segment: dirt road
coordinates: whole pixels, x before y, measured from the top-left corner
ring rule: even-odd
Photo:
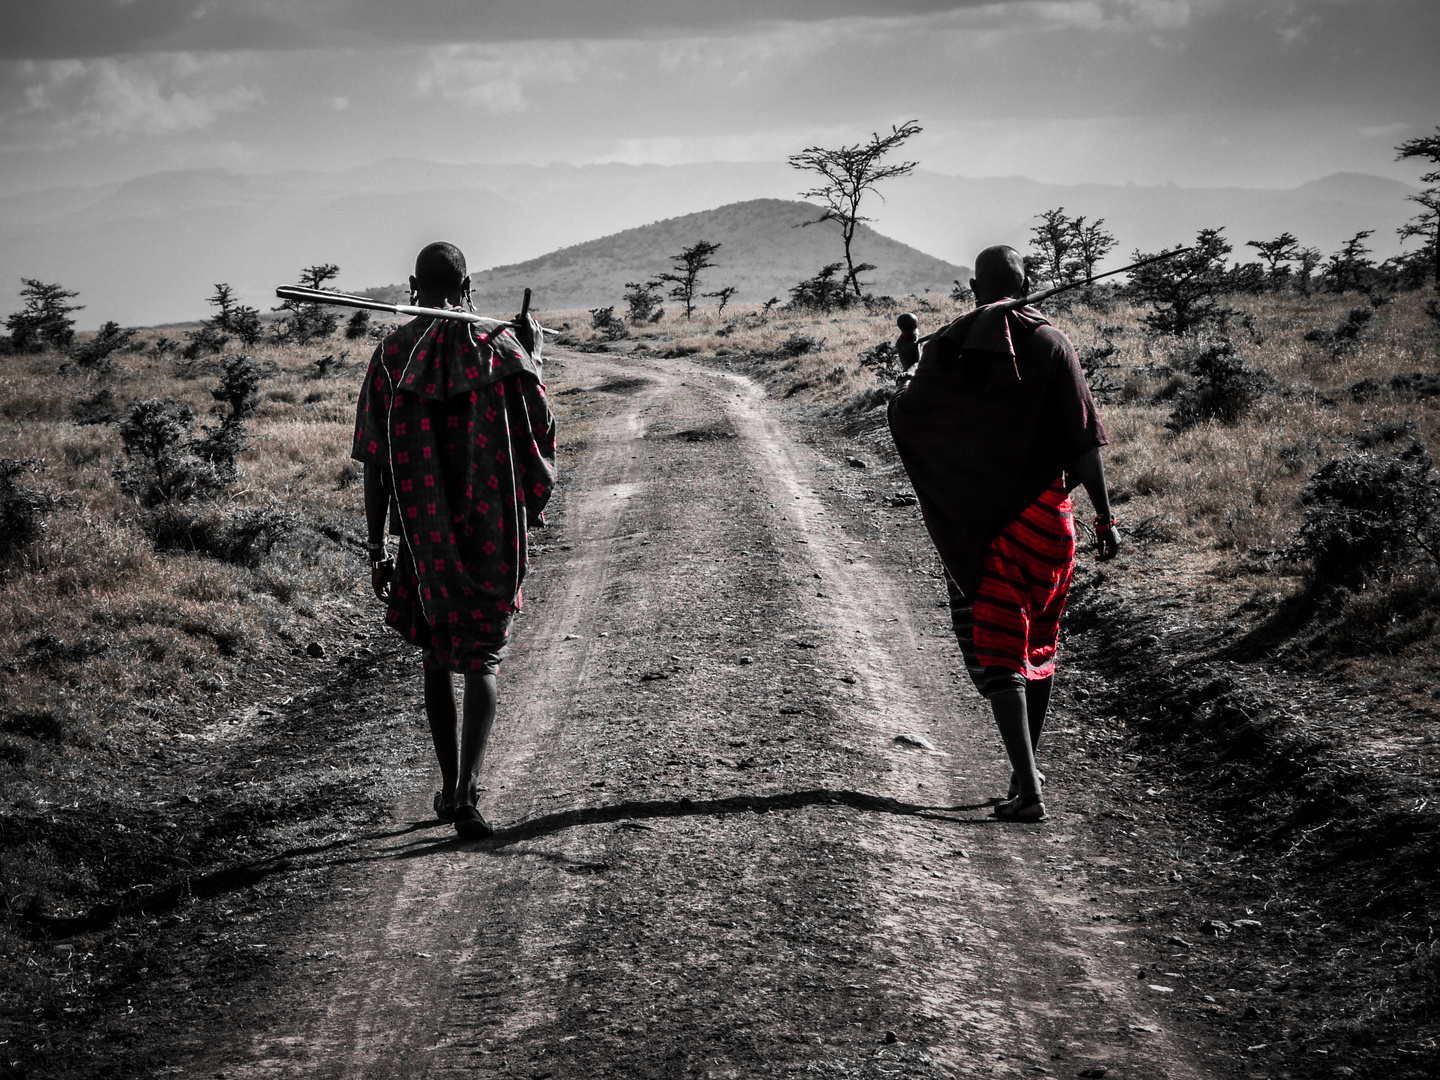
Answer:
[[[489,842],[461,843],[443,826],[373,839],[339,875],[317,921],[297,926],[292,947],[312,959],[275,990],[266,1027],[208,1047],[188,1069],[225,1077],[483,1075],[540,1077],[1065,1075],[1104,1066],[1112,1077],[1208,1077],[1230,1072],[1193,1035],[1166,1024],[1157,975],[1137,979],[1136,945],[1091,889],[1090,822],[1052,774],[1052,822],[1036,828],[991,823],[988,804],[1009,778],[991,724],[963,674],[928,563],[890,552],[885,536],[847,508],[858,472],[797,441],[758,388],[740,376],[667,359],[564,356],[554,383],[567,451],[563,484],[501,682],[501,713],[484,778],[483,806],[500,831]],[[396,802],[397,821],[425,820],[433,782]],[[394,708],[414,709],[411,686]]]

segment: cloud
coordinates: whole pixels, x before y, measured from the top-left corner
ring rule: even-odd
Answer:
[[[539,81],[573,83],[592,75],[593,62],[604,50],[586,43],[561,41],[547,44],[542,63],[530,62],[511,45],[477,44],[439,46],[424,51],[420,58],[420,70],[415,81],[415,90],[423,97],[436,97],[486,111],[495,115],[525,112],[530,106],[525,87]]]
[[[70,58],[161,51],[216,51],[311,48],[329,45],[358,47],[588,38],[606,39],[706,32],[779,21],[814,23],[838,18],[921,15],[984,4],[984,0],[696,0],[489,0],[482,4],[449,0],[308,0],[303,4],[290,0],[47,0],[26,6],[9,19],[0,46],[0,59]],[[1117,0],[1122,3],[1147,3],[1153,0]]]
[[[1362,126],[1358,129],[1361,136],[1367,138],[1377,138],[1392,139],[1401,135],[1412,126],[1408,123],[1401,120],[1377,125]]]
[[[28,62],[19,66],[23,104],[0,115],[0,130],[11,136],[17,128],[44,130],[46,141],[63,145],[102,136],[122,140],[138,136],[160,136],[200,130],[211,126],[222,114],[246,110],[263,100],[260,91],[251,85],[235,85],[228,77],[229,64],[209,58],[205,61],[187,53],[137,58]]]

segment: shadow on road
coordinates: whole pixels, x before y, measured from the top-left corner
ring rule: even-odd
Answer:
[[[691,816],[719,816],[825,806],[843,806],[862,811],[939,820],[960,824],[983,824],[989,821],[950,816],[991,807],[996,800],[946,806],[930,806],[844,789],[813,789],[764,795],[738,795],[715,799],[629,800],[614,804],[557,811],[500,828],[483,840],[463,840],[452,835],[417,841],[384,851],[326,861],[333,865],[412,859],[458,849],[499,852],[516,844],[583,826]],[[292,869],[296,859],[342,851],[378,841],[391,840],[442,824],[434,819],[410,823],[403,828],[348,837],[323,844],[290,849],[265,860],[182,879],[157,890],[132,895],[74,916],[35,916],[29,919],[34,936],[52,939],[98,930],[125,916],[152,916],[174,909],[187,899],[210,897],[252,886],[272,875]]]
[[[630,800],[610,805],[558,811],[499,828],[489,837],[481,840],[463,840],[453,837],[433,842],[417,841],[393,858],[408,859],[456,848],[497,851],[520,842],[532,840],[581,826],[689,816],[719,816],[831,805],[846,806],[858,810],[947,821],[958,824],[977,824],[974,819],[957,818],[949,815],[989,808],[996,800],[947,806],[928,806],[845,789],[814,789],[765,795],[739,795],[716,799]]]

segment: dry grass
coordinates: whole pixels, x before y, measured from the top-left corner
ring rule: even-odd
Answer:
[[[6,673],[0,682],[0,750],[13,767],[57,744],[93,743],[118,723],[196,698],[227,692],[238,656],[274,640],[298,640],[327,596],[349,589],[364,574],[363,557],[344,537],[360,535],[358,473],[348,458],[355,397],[371,345],[336,339],[303,347],[260,345],[250,351],[266,368],[259,410],[248,421],[250,449],[239,457],[239,476],[228,495],[227,508],[258,507],[278,503],[297,512],[305,526],[254,569],[189,553],[157,552],[140,524],[142,509],[117,486],[112,469],[123,457],[115,424],[77,424],[76,405],[108,387],[120,409],[150,397],[189,403],[201,424],[210,422],[219,357],[191,363],[146,352],[119,354],[115,374],[105,378],[58,375],[62,360],[54,355],[0,357],[0,457],[41,459],[45,470],[26,482],[57,495],[62,505],[47,518],[45,534],[8,571],[0,595],[0,652]],[[345,365],[318,379],[314,361],[326,352],[345,357]]]
[[[1230,618],[1249,598],[1293,592],[1306,568],[1283,558],[1303,517],[1300,493],[1318,467],[1355,447],[1367,434],[1398,449],[1413,439],[1431,446],[1440,430],[1440,399],[1388,387],[1392,375],[1434,371],[1440,351],[1440,327],[1423,310],[1432,293],[1424,289],[1379,306],[1354,340],[1306,340],[1307,332],[1341,327],[1355,307],[1370,307],[1363,294],[1282,294],[1228,299],[1236,313],[1225,330],[1246,367],[1273,380],[1237,423],[1206,422],[1176,430],[1166,423],[1191,378],[1184,369],[1203,341],[1151,336],[1142,325],[1147,309],[1120,302],[1052,309],[1049,318],[1082,349],[1114,344],[1103,371],[1102,411],[1111,439],[1106,461],[1112,495],[1123,525],[1138,528],[1145,546],[1163,545],[1164,560],[1202,578],[1207,609],[1199,614]],[[855,419],[855,429],[878,435],[891,380],[861,363],[861,356],[895,336],[895,313],[915,310],[924,330],[937,327],[960,311],[946,296],[900,297],[899,306],[818,316],[731,306],[722,319],[703,307],[690,322],[669,315],[660,323],[633,330],[631,339],[605,347],[661,355],[702,355],[746,363],[775,395]],[[561,313],[547,318],[570,321],[581,347],[602,347],[585,313]],[[1420,672],[1436,659],[1434,643],[1428,638],[1408,648],[1405,666]],[[817,345],[801,355],[787,355],[787,342],[808,340]],[[1351,388],[1367,378],[1380,384],[1371,394],[1352,394]],[[1366,597],[1367,603],[1384,610],[1384,598]]]
[[[253,570],[188,553],[155,552],[140,524],[140,507],[118,487],[111,472],[122,454],[115,425],[77,423],[76,409],[108,387],[118,408],[149,397],[186,401],[202,420],[212,411],[219,357],[190,362],[148,351],[155,334],[143,334],[146,351],[121,354],[110,377],[60,376],[61,358],[53,355],[0,357],[0,457],[43,459],[47,468],[29,481],[62,499],[41,540],[10,571],[0,595],[0,654],[7,658],[0,686],[0,725],[12,763],[36,749],[35,728],[67,741],[92,739],[136,710],[226,690],[236,655],[276,637],[294,641],[328,595],[353,586],[364,569],[358,552],[359,474],[348,457],[353,402],[370,344],[336,338],[302,347],[260,345],[251,351],[268,371],[230,502],[238,508],[281,504],[296,511],[305,527]],[[1247,366],[1272,376],[1275,384],[1237,424],[1203,423],[1175,433],[1166,427],[1191,343],[1146,335],[1142,310],[1122,304],[1055,311],[1051,318],[1081,347],[1115,343],[1104,377],[1113,388],[1103,409],[1112,440],[1106,461],[1121,518],[1170,544],[1173,556],[1204,568],[1227,600],[1278,587],[1298,569],[1277,559],[1300,522],[1299,492],[1317,467],[1352,445],[1356,432],[1404,428],[1428,445],[1440,427],[1437,400],[1385,389],[1358,399],[1349,390],[1359,380],[1433,369],[1440,334],[1424,310],[1425,294],[1410,294],[1378,309],[1354,342],[1306,341],[1306,331],[1339,326],[1363,296],[1271,296],[1231,300],[1240,313],[1229,330]],[[774,394],[832,412],[880,417],[889,380],[860,362],[865,353],[894,337],[894,315],[903,305],[933,328],[958,312],[947,297],[905,297],[898,307],[814,315],[731,306],[722,317],[703,307],[688,321],[671,314],[610,348],[664,355],[699,355],[753,363]],[[545,315],[581,347],[602,347],[584,311]],[[342,361],[321,378],[315,361],[328,352]]]

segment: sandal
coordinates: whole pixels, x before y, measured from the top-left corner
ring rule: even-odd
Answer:
[[[1042,799],[1038,794],[1027,798],[1017,797],[996,805],[993,809],[993,815],[997,820],[1024,823],[1036,823],[1046,821],[1048,817]]]
[[[454,808],[452,818],[456,831],[461,838],[472,839],[484,838],[493,834],[494,829],[474,805],[463,805]]]
[[[1018,774],[1012,771],[1009,787],[1006,797],[1006,801],[1014,800],[1019,797],[1021,793]],[[1046,782],[1046,777],[1044,773],[1037,770],[1037,774],[1040,780],[1042,792]]]
[[[454,821],[455,807],[445,802],[443,792],[437,791],[434,796],[433,806],[435,817],[441,822],[446,823]]]

